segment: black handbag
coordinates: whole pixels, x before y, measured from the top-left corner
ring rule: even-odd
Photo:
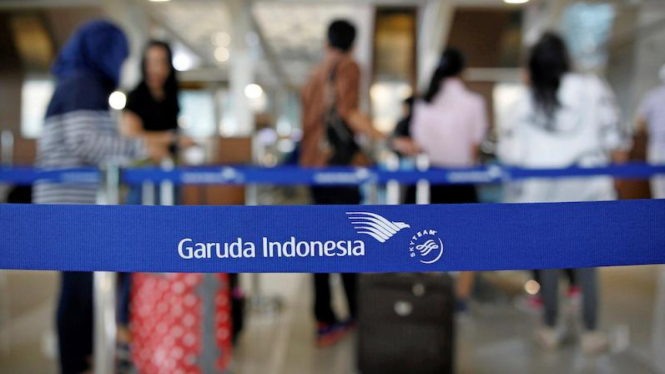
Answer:
[[[360,149],[354,138],[354,134],[347,123],[339,114],[336,106],[337,102],[337,97],[334,85],[337,72],[337,64],[333,68],[328,80],[327,95],[326,94],[328,106],[324,116],[324,122],[326,129],[326,136],[327,148],[331,151],[331,155],[328,161],[328,165],[350,165]]]

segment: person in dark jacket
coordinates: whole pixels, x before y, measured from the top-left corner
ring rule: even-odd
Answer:
[[[360,68],[351,55],[356,35],[355,26],[344,20],[337,20],[332,22],[328,28],[327,43],[325,56],[306,83],[302,91],[303,113],[303,135],[300,148],[300,165],[304,167],[345,166],[352,164],[360,152],[354,147],[336,147],[328,129],[331,117],[339,118],[336,135],[342,133],[346,139],[352,139],[359,134],[363,134],[375,140],[382,140],[384,135],[374,128],[368,116],[359,110],[360,80]],[[314,281],[314,314],[317,322],[316,337],[316,345],[322,347],[329,346],[340,340],[353,326],[357,308],[357,274],[345,273],[341,275],[346,295],[349,312],[348,320],[341,321],[333,309],[329,273],[318,273],[313,275]],[[311,189],[313,203],[320,205],[333,205],[338,204],[357,205],[362,201],[358,187],[338,186],[316,186]]]

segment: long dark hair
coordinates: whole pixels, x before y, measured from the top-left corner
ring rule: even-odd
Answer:
[[[158,47],[162,48],[166,51],[170,72],[164,84],[163,90],[164,89],[165,100],[175,106],[174,107],[179,109],[178,100],[178,95],[179,91],[176,71],[173,64],[173,55],[171,47],[165,42],[157,40],[150,40],[146,46],[143,55],[141,66],[142,79],[137,88],[145,94],[150,94],[150,93],[147,83],[147,79],[146,58],[148,50],[153,47]]]
[[[458,50],[454,48],[448,48],[443,54],[439,63],[431,79],[429,87],[423,98],[426,102],[431,103],[434,98],[440,90],[442,84],[445,79],[459,75],[464,70],[466,63],[464,55]]]
[[[543,113],[547,121],[548,126],[551,126],[555,111],[561,106],[557,96],[563,75],[570,71],[570,63],[568,51],[564,41],[557,35],[547,31],[533,48],[528,62],[528,66],[530,78],[530,84],[537,110]]]

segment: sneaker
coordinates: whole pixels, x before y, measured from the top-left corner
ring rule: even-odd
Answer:
[[[458,298],[456,301],[456,312],[459,313],[464,314],[469,312],[469,309],[467,300],[462,298]]]
[[[567,295],[567,299],[572,306],[580,308],[578,307],[581,305],[582,295],[582,291],[580,287],[578,286],[572,286],[568,288]]]
[[[580,298],[582,294],[582,290],[581,287],[577,286],[570,286],[568,289],[567,293],[567,297],[570,299],[576,299]]]
[[[546,327],[542,327],[536,332],[535,337],[537,343],[543,348],[549,351],[556,350],[560,346],[561,340],[561,335],[553,328]]]
[[[316,343],[317,347],[328,347],[333,345],[339,341],[343,337],[345,333],[344,327],[342,323],[331,323],[333,324],[317,322]]]
[[[602,353],[608,350],[609,346],[609,341],[606,334],[602,332],[598,331],[585,332],[587,333],[582,334],[581,339],[581,343],[582,349],[584,353],[590,355],[594,355]]]
[[[542,311],[544,303],[542,298],[538,295],[524,295],[526,296],[519,297],[515,303],[515,306],[520,310],[525,312],[534,314],[539,313]]]
[[[345,333],[353,331],[356,327],[356,324],[354,320],[352,319],[348,319],[340,323],[341,328],[343,329]]]

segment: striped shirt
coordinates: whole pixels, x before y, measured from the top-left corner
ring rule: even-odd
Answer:
[[[82,167],[95,167],[110,161],[121,163],[136,159],[145,158],[147,155],[144,140],[122,138],[118,133],[116,122],[108,110],[106,93],[95,89],[97,83],[88,76],[83,79],[75,79],[85,87],[74,93],[79,86],[70,87],[64,86],[57,89],[51,102],[45,122],[43,134],[38,141],[36,166],[51,170],[56,169]],[[98,187],[96,184],[80,184],[37,182],[33,190],[33,202],[45,204],[96,204]],[[61,100],[58,92],[68,88],[65,101]],[[92,97],[82,95],[92,90]]]

